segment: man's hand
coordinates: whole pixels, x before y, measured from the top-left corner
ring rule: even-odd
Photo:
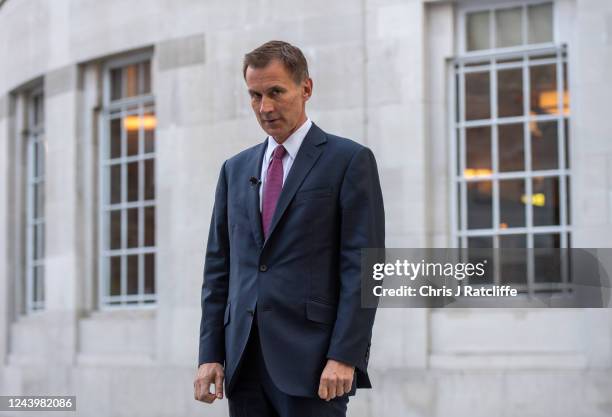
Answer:
[[[351,388],[354,375],[354,367],[331,359],[329,359],[321,375],[318,393],[320,398],[327,401],[343,395],[349,392]]]
[[[204,363],[199,366],[194,382],[194,396],[196,400],[211,403],[216,399],[223,399],[223,389],[224,371],[223,366],[219,363]],[[210,386],[213,382],[215,386],[215,392],[214,394],[210,392]]]

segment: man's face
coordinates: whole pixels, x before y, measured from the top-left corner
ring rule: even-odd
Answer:
[[[305,104],[312,94],[312,81],[309,77],[297,85],[291,75],[279,60],[274,59],[265,68],[256,68],[248,67],[245,76],[246,82],[251,99],[251,105],[258,121],[264,131],[279,143],[283,142],[306,121]]]

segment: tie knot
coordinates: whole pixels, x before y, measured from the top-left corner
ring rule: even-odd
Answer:
[[[285,156],[286,152],[286,150],[283,145],[278,145],[274,150],[272,154],[272,158],[281,159]]]

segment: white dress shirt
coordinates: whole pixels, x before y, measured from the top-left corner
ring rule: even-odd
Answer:
[[[283,185],[292,166],[296,156],[307,133],[312,125],[311,119],[307,118],[305,122],[291,135],[281,144],[286,148],[286,153],[282,159],[283,167]],[[266,179],[266,176],[269,164],[271,162],[272,154],[275,148],[279,146],[273,137],[268,136],[267,148],[264,154],[261,173],[261,183],[259,189],[260,213],[262,210],[262,195]]]

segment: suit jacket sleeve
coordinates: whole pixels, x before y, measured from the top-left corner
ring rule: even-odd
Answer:
[[[384,248],[385,242],[384,206],[375,158],[371,150],[362,147],[356,152],[348,166],[340,189],[341,221],[341,232],[339,265],[340,285],[339,301],[336,320],[327,357],[355,366],[362,371],[366,371],[373,325],[376,308],[361,308],[361,248]]]
[[[215,200],[209,233],[205,259],[201,297],[202,316],[200,325],[199,348],[199,360],[198,364],[215,362],[223,363],[225,359],[224,314],[227,302],[229,279],[229,247],[227,205],[227,183],[225,173],[225,162],[222,167],[215,193]]]

